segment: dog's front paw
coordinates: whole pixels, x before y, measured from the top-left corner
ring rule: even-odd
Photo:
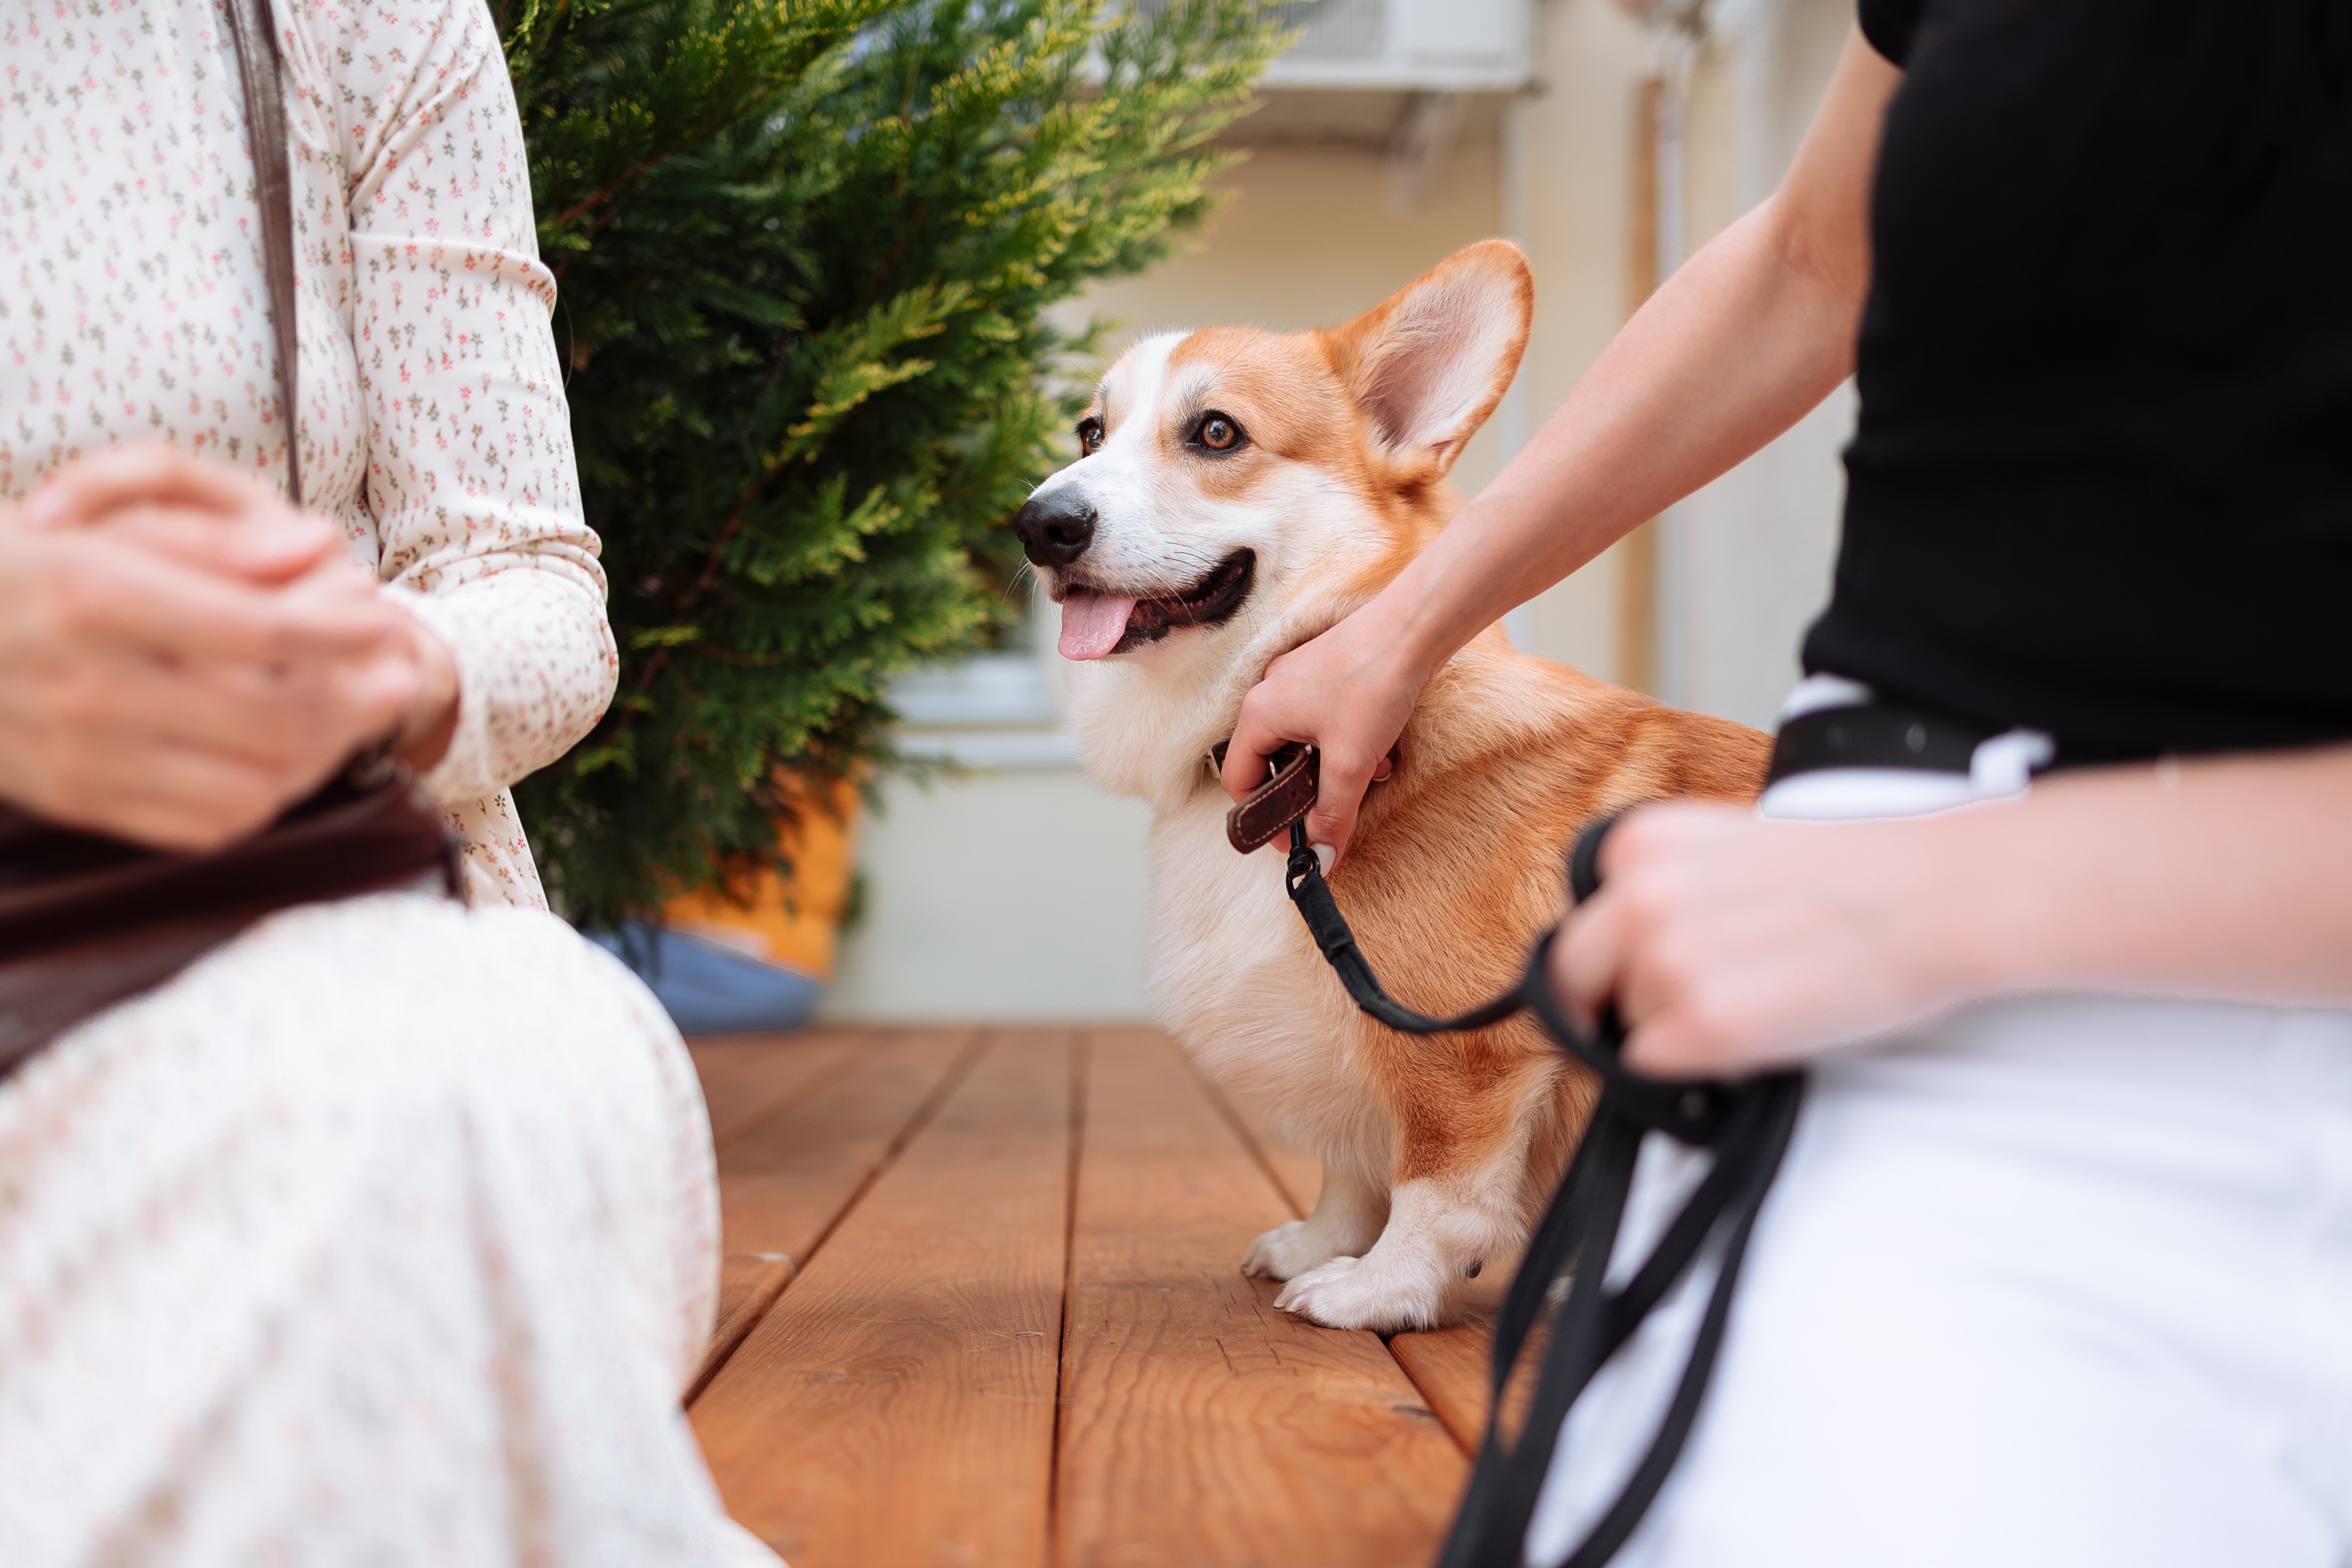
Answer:
[[[1438,1291],[1398,1278],[1366,1258],[1341,1256],[1291,1279],[1276,1299],[1276,1306],[1322,1326],[1389,1332],[1433,1327],[1441,1320],[1444,1305]]]
[[[1265,1278],[1280,1281],[1292,1279],[1331,1260],[1342,1249],[1310,1220],[1289,1221],[1257,1237],[1242,1263],[1242,1272],[1247,1276]]]

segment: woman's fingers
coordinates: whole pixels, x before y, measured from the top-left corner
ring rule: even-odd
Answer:
[[[44,552],[45,593],[26,609],[38,619],[42,632],[63,646],[100,640],[143,647],[160,658],[295,668],[365,656],[400,629],[398,608],[380,603],[360,569],[332,560],[312,569],[296,592],[271,592],[199,572],[100,533],[24,542]]]
[[[1237,801],[1265,780],[1265,759],[1285,743],[1298,742],[1316,745],[1321,753],[1319,795],[1305,822],[1310,842],[1330,850],[1327,864],[1344,854],[1369,784],[1391,772],[1390,758],[1417,697],[1420,680],[1391,667],[1391,646],[1359,616],[1274,660],[1258,684],[1245,697],[1220,782]]]
[[[112,536],[178,564],[259,585],[274,585],[298,580],[340,552],[335,529],[321,517],[288,511],[280,515],[236,520],[178,506],[141,503],[117,510],[97,524]]]
[[[138,442],[108,448],[56,471],[24,503],[25,521],[36,528],[49,529],[88,526],[119,509],[139,503],[167,504],[236,518],[268,504],[283,509],[287,504],[274,492],[218,462],[205,460],[160,442]]]
[[[178,848],[220,841],[306,794],[357,749],[394,731],[418,691],[419,658],[407,616],[378,597],[364,574],[338,558],[288,588],[262,589],[186,568],[98,530],[44,533],[0,526],[0,795],[52,818]]]
[[[1220,774],[1220,784],[1237,804],[1267,780],[1269,757],[1295,738],[1284,733],[1285,727],[1273,712],[1276,703],[1269,698],[1259,695],[1268,689],[1263,682],[1244,698]]]
[[[1385,749],[1369,753],[1326,723],[1302,722],[1284,712],[1286,681],[1279,686],[1271,674],[1246,698],[1220,778],[1228,794],[1239,802],[1266,780],[1269,758],[1283,746],[1295,741],[1316,745],[1320,754],[1318,800],[1305,820],[1309,842],[1330,848],[1326,866],[1335,861],[1350,836],[1362,795],[1372,777],[1375,763],[1385,761]]]
[[[86,752],[57,759],[43,799],[28,801],[47,820],[165,849],[200,853],[216,848],[268,824],[290,799],[309,793],[334,771],[331,764],[307,779],[289,779],[284,770],[195,746],[156,742],[152,736],[111,741],[103,756]]]
[[[28,499],[22,511],[26,525],[41,530],[107,527],[185,565],[258,583],[289,582],[312,568],[338,548],[334,529],[322,519],[298,510],[268,487],[226,467],[155,442],[110,448],[59,470]]]
[[[1616,999],[1620,946],[1614,904],[1596,898],[1571,909],[1550,951],[1548,972],[1555,993],[1578,1027],[1591,1033],[1595,1027],[1601,1009]]]
[[[1937,1006],[1933,963],[1923,961],[1922,916],[1936,878],[1920,874],[1935,846],[1914,824],[1827,826],[1764,823],[1739,808],[1678,804],[1644,808],[1613,830],[1603,849],[1601,890],[1571,915],[1553,950],[1551,978],[1576,1018],[1588,1028],[1602,1005],[1613,1005],[1628,1031],[1624,1058],[1634,1069],[1663,1077],[1740,1076],[1923,1017]]]
[[[1328,872],[1344,853],[1352,835],[1377,755],[1368,758],[1360,750],[1344,744],[1338,750],[1323,749],[1317,803],[1304,821],[1309,844],[1330,852],[1323,858],[1323,868]]]

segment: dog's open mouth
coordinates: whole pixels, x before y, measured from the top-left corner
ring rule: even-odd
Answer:
[[[1238,610],[1249,593],[1254,574],[1254,552],[1244,548],[1227,556],[1218,566],[1181,593],[1135,596],[1073,584],[1063,596],[1059,653],[1073,660],[1087,660],[1124,652],[1163,638],[1175,628],[1220,625]]]

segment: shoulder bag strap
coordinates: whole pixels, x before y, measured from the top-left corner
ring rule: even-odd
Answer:
[[[269,0],[226,0],[243,91],[261,212],[265,265],[277,352],[277,370],[287,451],[289,500],[299,507],[303,500],[299,469],[296,291],[290,171],[277,38],[269,18]]]

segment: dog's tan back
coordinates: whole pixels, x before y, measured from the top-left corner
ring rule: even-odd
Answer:
[[[1394,1329],[1446,1321],[1464,1279],[1517,1252],[1573,1145],[1591,1087],[1525,1017],[1478,1033],[1416,1039],[1371,1022],[1347,1001],[1284,895],[1279,847],[1242,858],[1223,841],[1225,798],[1205,760],[1268,661],[1334,624],[1397,574],[1459,506],[1444,476],[1508,385],[1526,340],[1532,289],[1517,248],[1494,241],[1462,252],[1355,322],[1329,331],[1281,335],[1229,328],[1147,340],[1113,366],[1080,433],[1085,459],[1048,479],[1021,515],[1023,537],[1063,616],[1079,752],[1097,781],[1154,806],[1153,993],[1165,1019],[1202,1067],[1324,1158],[1324,1189],[1312,1215],[1258,1238],[1244,1267],[1287,1281],[1278,1303],[1331,1326]],[[1401,740],[1395,777],[1371,789],[1332,890],[1390,992],[1423,1012],[1447,1013],[1487,997],[1517,977],[1531,939],[1560,916],[1563,849],[1596,814],[1668,795],[1750,799],[1761,786],[1769,742],[1741,725],[1675,710],[1510,648],[1497,627],[1476,638],[1428,684]]]

